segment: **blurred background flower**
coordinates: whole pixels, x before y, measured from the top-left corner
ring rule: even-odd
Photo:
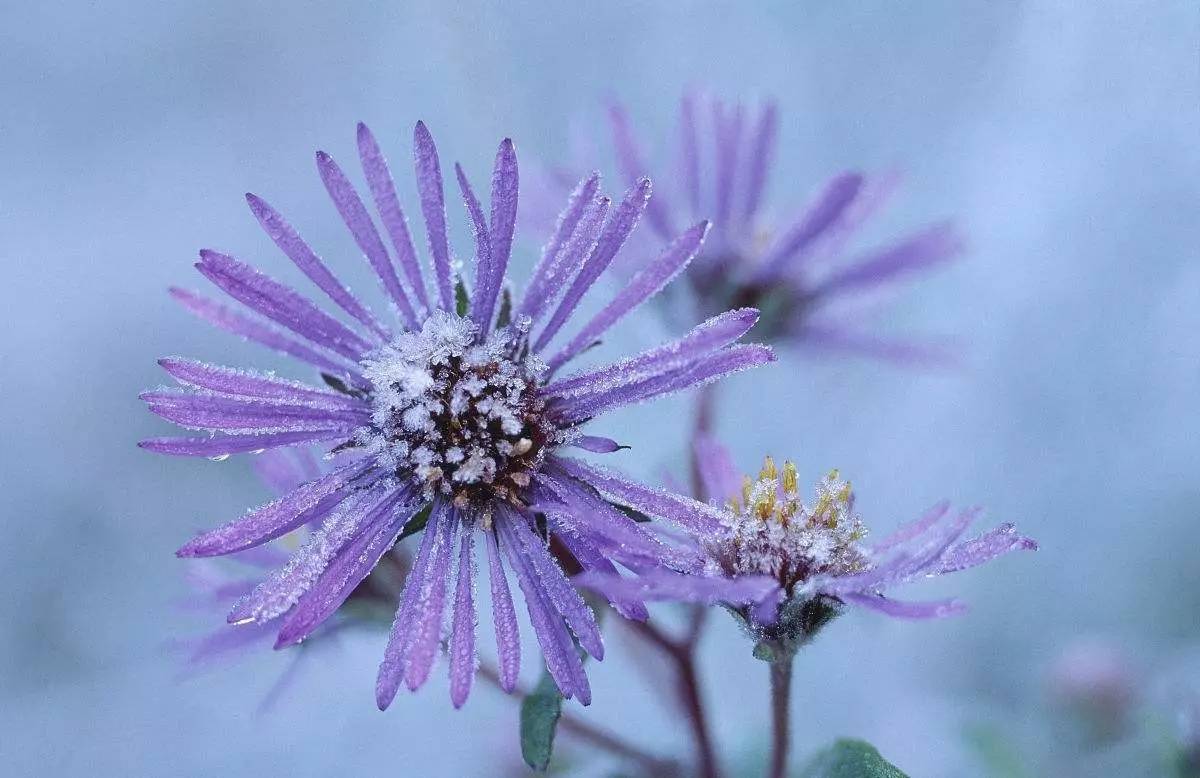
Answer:
[[[913,776],[978,775],[980,762],[960,734],[972,721],[1016,729],[1044,699],[1045,672],[1064,645],[1082,633],[1110,635],[1144,668],[1200,643],[1196,518],[1200,513],[1200,339],[1200,225],[1193,205],[1200,200],[1200,13],[1190,0],[1150,4],[1035,2],[691,3],[685,7],[614,1],[583,9],[539,3],[298,3],[10,3],[0,33],[0,141],[6,155],[0,190],[4,373],[4,543],[0,579],[11,604],[0,644],[0,721],[6,770],[14,774],[226,775],[368,773],[399,764],[419,775],[473,775],[518,759],[511,700],[482,689],[464,712],[446,706],[444,680],[381,716],[369,700],[379,636],[341,633],[339,658],[297,678],[293,694],[305,701],[251,720],[280,658],[265,651],[197,683],[173,685],[179,662],[161,651],[162,636],[194,631],[198,620],[169,606],[185,589],[173,550],[193,533],[263,498],[245,464],[156,459],[133,444],[162,431],[135,396],[161,379],[154,357],[173,352],[252,365],[260,351],[198,326],[164,295],[205,244],[240,250],[271,273],[298,280],[237,196],[247,190],[281,193],[271,203],[340,266],[363,265],[348,284],[369,290],[369,272],[301,159],[333,138],[332,154],[353,155],[352,123],[367,120],[385,145],[400,148],[418,114],[438,128],[441,146],[469,151],[464,167],[484,171],[501,136],[548,160],[569,158],[568,120],[618,98],[648,138],[671,138],[678,98],[690,84],[750,105],[777,100],[781,141],[765,202],[800,205],[809,187],[844,170],[904,170],[904,191],[860,236],[874,246],[934,217],[953,216],[971,252],[905,290],[876,334],[948,333],[961,343],[962,370],[920,373],[862,360],[789,361],[725,387],[717,433],[747,463],[765,451],[789,451],[804,474],[838,466],[865,486],[857,509],[888,527],[922,511],[930,494],[984,505],[1040,541],[1038,554],[921,589],[971,601],[966,618],[914,626],[850,613],[807,650],[796,671],[797,713],[796,754],[807,754],[837,735],[863,736]],[[603,694],[587,715],[681,753],[687,734],[669,726],[627,650],[588,670]],[[637,448],[611,456],[622,469],[650,480],[687,445],[689,403],[683,398],[614,415],[611,425],[637,430]],[[765,698],[763,668],[740,660],[746,644],[730,620],[716,619],[701,652],[713,699]],[[765,711],[721,710],[713,725],[722,749],[760,749]],[[609,354],[651,345],[676,332],[649,316],[610,332]],[[1122,745],[1065,765],[1057,776],[1129,775]],[[516,249],[515,272],[531,268],[540,236]],[[469,729],[479,737],[446,739],[442,733]]]

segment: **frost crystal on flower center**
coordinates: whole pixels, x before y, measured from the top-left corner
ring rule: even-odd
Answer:
[[[859,517],[853,513],[853,494],[849,483],[842,480],[835,469],[817,485],[815,502],[809,506],[803,503],[798,492],[796,467],[791,463],[785,463],[781,476],[772,459],[767,457],[757,480],[744,477],[741,500],[730,499],[727,531],[708,542],[708,550],[726,575],[763,574],[774,576],[787,591],[817,574],[844,575],[862,571],[869,566],[868,558],[858,544],[867,532]]]
[[[524,354],[524,339],[518,329],[506,328],[493,333],[484,344],[475,343],[477,328],[469,319],[439,311],[426,322],[419,333],[407,331],[364,363],[364,375],[373,383],[372,425],[359,431],[358,442],[380,458],[380,462],[401,477],[421,481],[427,499],[439,494],[451,497],[460,509],[496,498],[517,502],[516,494],[529,483],[531,472],[541,464],[548,447],[558,443],[562,434],[548,419],[536,386],[546,366],[535,356]]]

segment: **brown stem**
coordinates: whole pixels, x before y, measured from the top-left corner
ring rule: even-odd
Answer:
[[[770,768],[768,774],[769,778],[785,778],[790,737],[790,697],[792,666],[792,657],[790,653],[775,659],[770,664],[771,707],[772,725],[772,744]]]
[[[620,758],[638,763],[648,776],[676,775],[674,764],[670,761],[657,756],[625,741],[616,735],[563,712],[559,720],[559,726],[580,740]],[[497,688],[503,690],[497,670],[485,662],[479,665],[479,674]],[[527,691],[518,687],[513,693],[522,698],[527,695]]]
[[[668,636],[647,622],[629,622],[635,632],[664,652],[674,663],[677,675],[677,693],[679,703],[689,722],[696,750],[696,760],[702,778],[719,778],[721,774],[710,731],[695,659],[696,645],[704,620],[699,608],[693,611],[692,625],[687,639],[682,641]]]

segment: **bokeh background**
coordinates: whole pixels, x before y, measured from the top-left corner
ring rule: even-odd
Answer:
[[[269,713],[256,709],[288,658],[269,653],[182,683],[167,641],[204,631],[205,622],[172,606],[185,590],[174,549],[195,529],[235,515],[267,496],[242,459],[218,463],[154,457],[133,444],[168,429],[143,410],[136,393],[163,381],[153,360],[169,353],[295,371],[280,360],[194,322],[165,297],[167,285],[201,286],[189,265],[200,247],[224,248],[295,279],[241,201],[246,189],[270,198],[339,269],[364,266],[329,204],[310,160],[319,147],[352,164],[355,121],[369,122],[395,161],[407,159],[412,122],[425,119],[443,151],[482,180],[499,137],[514,136],[524,163],[565,159],[571,122],[601,130],[600,101],[619,96],[651,136],[670,133],[680,91],[695,84],[729,97],[779,99],[784,123],[769,203],[782,216],[826,176],[844,168],[905,171],[905,188],[868,238],[953,215],[971,241],[967,259],[919,285],[893,308],[888,327],[949,337],[961,344],[961,368],[929,372],[858,360],[784,360],[727,387],[719,427],[748,469],[767,451],[793,458],[812,479],[834,464],[854,480],[865,520],[885,530],[943,497],[988,506],[990,519],[1017,521],[1043,548],[923,589],[963,594],[974,606],[966,618],[914,625],[852,614],[834,625],[797,665],[796,748],[801,755],[840,734],[866,737],[912,775],[1159,775],[1177,701],[1200,684],[1200,422],[1200,264],[1200,7],[1185,2],[845,2],[576,4],[5,2],[0,30],[0,345],[3,403],[0,676],[0,762],[6,775],[498,775],[519,765],[514,702],[481,686],[464,712],[452,711],[441,677],[381,715],[371,695],[383,634],[351,635],[323,654]],[[1047,680],[1064,650],[1084,637],[1121,654],[1140,694],[1134,735],[1103,747],[1066,735]],[[702,651],[721,748],[752,763],[766,738],[766,673],[728,620],[718,619]],[[596,701],[585,715],[664,751],[683,749],[687,730],[660,707],[635,644],[614,633],[609,659],[592,669]],[[636,445],[621,465],[648,478],[678,463],[688,402],[677,400],[623,413],[607,427]],[[621,327],[614,349],[652,343],[665,327],[649,314]],[[523,266],[543,237],[525,234]],[[405,165],[396,163],[405,197],[413,196]]]

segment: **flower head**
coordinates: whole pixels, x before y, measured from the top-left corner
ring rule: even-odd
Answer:
[[[940,503],[923,516],[874,544],[866,542],[867,529],[854,511],[852,487],[834,470],[819,483],[811,503],[802,501],[795,466],[785,462],[781,472],[769,456],[757,478],[738,478],[727,449],[703,435],[697,441],[697,462],[710,505],[694,503],[705,528],[691,536],[703,562],[670,570],[657,567],[635,577],[589,572],[577,580],[611,597],[724,603],[736,611],[761,640],[792,648],[807,639],[847,605],[859,606],[900,618],[934,618],[960,612],[964,606],[957,600],[915,602],[896,600],[887,595],[887,589],[909,582],[974,567],[1016,549],[1035,549],[1037,544],[1006,523],[968,540],[962,537],[978,511],[973,509],[951,514],[948,503]],[[719,517],[712,516],[713,503],[724,504]]]
[[[777,342],[907,361],[944,359],[937,349],[874,335],[865,322],[868,313],[895,284],[957,256],[962,243],[948,223],[930,226],[889,244],[847,257],[845,249],[860,227],[881,207],[895,186],[894,176],[872,180],[857,172],[842,172],[820,186],[807,205],[791,221],[773,219],[763,206],[778,134],[778,115],[775,103],[768,103],[755,114],[744,107],[687,95],[681,104],[677,153],[681,174],[675,178],[682,187],[656,197],[646,213],[651,226],[658,235],[672,235],[678,223],[702,217],[713,219],[713,232],[687,273],[687,283],[673,290],[675,299],[688,288],[688,303],[704,314],[748,304],[764,311],[759,332]],[[618,168],[631,180],[660,166],[647,162],[624,108],[614,104],[609,111]]]
[[[450,611],[448,640],[452,701],[461,706],[468,696],[476,668],[475,540],[485,546],[502,684],[513,689],[519,666],[517,623],[505,567],[516,576],[549,671],[565,695],[591,700],[576,642],[599,660],[604,649],[592,611],[566,577],[560,559],[585,570],[615,570],[613,562],[643,570],[672,556],[670,549],[595,494],[586,465],[564,454],[570,446],[604,454],[620,448],[612,439],[584,434],[582,426],[608,410],[694,387],[772,360],[767,347],[734,344],[758,319],[751,308],[718,314],[673,342],[627,359],[560,378],[558,372],[681,271],[702,246],[708,224],[700,221],[677,236],[570,337],[558,337],[587,292],[612,262],[650,201],[650,182],[641,178],[617,204],[599,194],[599,175],[588,176],[576,187],[522,295],[515,295],[506,278],[516,224],[519,170],[512,141],[501,142],[492,175],[490,209],[486,216],[461,167],[455,173],[474,234],[474,281],[469,293],[449,247],[440,161],[430,133],[418,122],[414,135],[415,172],[433,272],[429,289],[389,169],[370,130],[358,126],[359,158],[391,251],[352,183],[328,154],[317,153],[317,167],[336,208],[379,280],[397,322],[386,322],[344,286],[291,225],[260,197],[246,196],[251,209],[275,243],[346,316],[334,317],[301,294],[226,254],[204,249],[196,268],[250,312],[242,312],[183,290],[171,291],[188,309],[217,326],[296,358],[321,372],[324,387],[185,359],[163,359],[160,364],[185,387],[144,393],[152,412],[205,436],[146,440],[140,445],[156,452],[221,459],[231,454],[318,443],[329,446],[334,466],[269,503],[182,546],[179,556],[216,556],[260,546],[305,525],[315,527],[300,549],[236,604],[228,619],[235,624],[278,624],[277,646],[304,640],[342,605],[401,536],[423,532],[394,620],[375,692],[380,708],[389,705],[402,683],[415,691],[427,679],[442,642],[444,613]],[[612,488],[645,514],[689,521],[686,501],[613,476]],[[636,618],[645,614],[639,601],[614,599],[619,611]]]

